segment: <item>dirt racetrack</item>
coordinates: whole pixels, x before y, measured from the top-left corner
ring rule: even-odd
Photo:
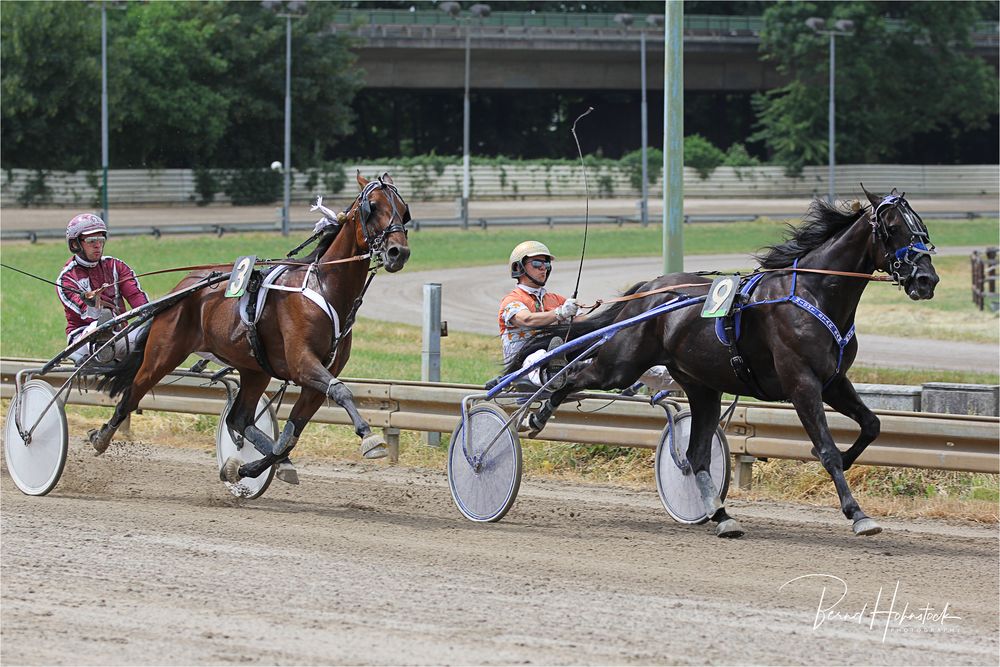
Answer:
[[[102,459],[92,457],[74,436],[64,478],[48,498],[23,497],[4,471],[2,481],[2,664],[680,664],[703,663],[841,664],[998,664],[998,538],[996,528],[925,520],[881,520],[887,531],[873,538],[855,538],[836,508],[733,501],[729,509],[749,531],[742,541],[720,541],[708,526],[688,527],[671,522],[654,492],[526,480],[511,513],[500,524],[478,525],[464,520],[453,506],[444,472],[370,464],[302,463],[302,486],[275,483],[263,498],[249,502],[232,499],[216,479],[214,452],[116,444]]]

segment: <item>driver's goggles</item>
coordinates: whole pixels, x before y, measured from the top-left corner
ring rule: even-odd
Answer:
[[[98,245],[102,245],[106,243],[107,237],[103,235],[94,236],[88,237],[81,239],[82,243],[93,246]]]
[[[538,269],[545,268],[547,269],[551,267],[551,260],[545,260],[533,259],[528,261],[532,267]]]

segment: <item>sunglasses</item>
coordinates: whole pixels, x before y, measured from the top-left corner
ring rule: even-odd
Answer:
[[[106,243],[107,238],[103,236],[95,236],[82,239],[82,243],[89,245],[102,245]]]
[[[551,267],[551,260],[543,260],[533,259],[529,261],[532,267],[537,269],[546,268],[546,269]]]

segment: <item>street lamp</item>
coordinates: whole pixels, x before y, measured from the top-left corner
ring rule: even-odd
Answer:
[[[465,23],[465,62],[464,85],[463,122],[463,186],[461,206],[461,215],[464,229],[468,227],[469,219],[470,175],[470,71],[471,49],[471,16],[480,19],[484,19],[490,15],[491,9],[489,5],[480,3],[474,4],[468,9],[470,17],[460,17],[461,11],[461,5],[457,2],[442,2],[440,8],[454,18]]]
[[[261,5],[265,8],[276,12],[277,17],[286,18],[286,80],[284,114],[285,118],[284,127],[284,172],[283,195],[282,224],[282,235],[287,236],[289,232],[290,220],[291,134],[291,40],[292,33],[291,24],[292,18],[301,18],[305,5],[304,0],[290,0],[284,3],[279,0],[262,0]]]
[[[835,36],[853,36],[854,21],[844,19],[834,22],[832,29],[826,30],[826,20],[818,17],[810,17],[804,23],[818,35],[829,35],[829,116],[828,121],[829,203],[833,204],[835,197],[835,177],[834,173],[835,165]]]
[[[107,16],[106,11],[109,1],[103,0],[100,2],[101,16],[101,79],[102,83],[101,102],[101,153],[102,175],[102,193],[101,197],[102,213],[102,218],[106,223],[108,220],[108,182],[109,160],[108,115],[107,56]],[[125,11],[126,7],[116,0],[112,0],[111,5],[117,9]]]
[[[647,152],[648,138],[648,115],[646,73],[646,45],[645,30],[640,29],[641,106],[641,194],[640,211],[641,223],[644,227],[648,225],[648,156]],[[634,22],[633,14],[621,13],[614,16],[614,21],[628,29]],[[663,26],[663,16],[649,15],[646,22],[655,27]]]

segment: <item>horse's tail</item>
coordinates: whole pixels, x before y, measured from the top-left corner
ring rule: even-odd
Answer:
[[[537,350],[548,349],[548,345],[554,337],[558,336],[566,340],[572,340],[612,324],[627,304],[627,302],[616,302],[607,308],[589,316],[586,320],[563,324],[555,324],[535,329],[535,333],[505,365],[505,374],[521,368],[526,357]],[[627,296],[637,292],[639,288],[647,283],[640,281],[624,292],[623,296]]]
[[[108,391],[109,395],[113,398],[121,394],[132,385],[144,358],[146,344],[150,327],[147,324],[133,342],[131,351],[119,362],[112,368],[99,374],[97,385],[99,391]]]

